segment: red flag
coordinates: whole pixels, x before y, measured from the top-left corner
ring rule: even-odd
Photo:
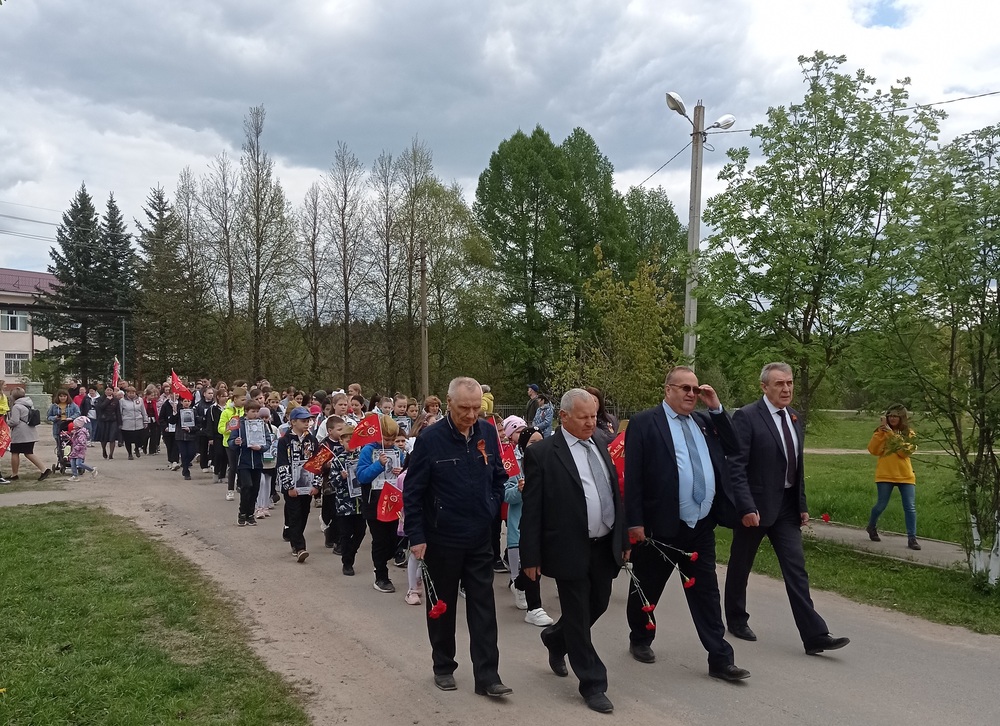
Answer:
[[[379,415],[375,413],[369,413],[359,422],[354,431],[349,442],[348,449],[352,450],[360,448],[369,443],[382,443],[383,439],[380,422]]]
[[[11,434],[9,426],[4,418],[0,416],[0,457],[5,455],[11,442]]]
[[[609,444],[608,451],[617,472],[619,486],[622,497],[624,497],[624,482],[625,460],[625,432],[623,431]]]
[[[180,398],[188,400],[193,400],[193,394],[181,381],[172,368],[171,375],[171,383],[172,391],[177,394]]]
[[[120,363],[116,355],[113,363],[113,371],[112,388],[117,388],[119,383],[120,375]]]
[[[303,466],[304,469],[314,474],[321,474],[323,466],[333,458],[333,452],[325,446],[321,446],[317,453],[308,459]]]
[[[497,438],[501,456],[501,460],[503,464],[508,477],[517,476],[520,472],[515,453],[513,444],[504,442],[500,436],[500,428],[496,416],[486,419],[485,421],[494,427]]]
[[[387,481],[383,486],[378,502],[377,519],[383,522],[392,522],[398,520],[403,508],[403,504],[402,491]]]

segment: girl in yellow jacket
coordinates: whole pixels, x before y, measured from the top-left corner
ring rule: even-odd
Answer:
[[[909,414],[904,406],[897,404],[889,407],[867,446],[869,453],[878,457],[875,474],[878,499],[870,514],[870,519],[866,529],[872,541],[880,541],[877,526],[878,519],[887,507],[893,488],[898,487],[902,501],[909,548],[915,550],[922,549],[916,538],[915,480],[910,455],[916,450],[915,433],[909,426]]]

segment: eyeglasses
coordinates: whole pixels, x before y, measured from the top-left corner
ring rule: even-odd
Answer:
[[[700,395],[703,389],[699,386],[694,386],[687,384],[667,384],[668,386],[676,388],[682,390],[686,394],[695,393],[693,394]]]

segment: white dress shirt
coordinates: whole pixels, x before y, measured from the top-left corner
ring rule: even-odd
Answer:
[[[581,479],[586,500],[589,538],[603,537],[611,532],[610,528],[603,523],[602,516],[602,510],[597,486],[610,486],[610,480],[606,465],[601,458],[601,463],[605,478],[605,482],[601,483],[596,482],[592,473],[585,445],[577,438],[568,432],[564,426],[559,428],[566,441]],[[591,445],[600,447],[590,439],[586,441]],[[617,482],[617,474],[614,481]]]
[[[785,443],[782,427],[781,417],[778,411],[785,411],[786,420],[795,449],[792,453],[797,457],[798,447],[798,440],[796,428],[791,419],[791,413],[785,409],[780,409],[772,404],[766,396],[762,398],[771,415],[778,432],[778,437],[787,461],[789,453]],[[786,477],[785,486],[786,489],[791,488],[796,483],[787,481]]]

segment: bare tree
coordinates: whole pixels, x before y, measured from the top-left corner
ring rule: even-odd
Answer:
[[[264,338],[268,319],[272,318],[272,291],[281,279],[280,270],[288,258],[288,250],[295,238],[290,221],[292,215],[280,182],[274,177],[273,162],[261,144],[265,118],[264,106],[251,107],[244,121],[245,137],[241,162],[240,222],[239,227],[240,257],[246,280],[247,309],[252,335],[250,349],[251,369],[254,379],[262,375],[261,351],[267,342]]]
[[[365,167],[343,142],[338,142],[332,165],[324,180],[324,203],[326,210],[325,218],[331,240],[330,255],[332,267],[337,276],[341,321],[343,328],[343,372],[345,383],[349,383],[352,375],[351,366],[352,338],[351,331],[355,303],[371,267],[371,258],[367,253],[365,237]]]
[[[239,282],[239,273],[236,261],[236,230],[239,217],[239,196],[241,185],[239,169],[224,150],[210,163],[208,173],[201,179],[201,204],[204,214],[206,250],[208,263],[211,267],[210,274],[213,280],[212,290],[216,296],[217,307],[225,314],[224,329],[228,328],[235,316],[237,303],[236,294]],[[224,331],[223,340],[225,345],[228,340]]]
[[[395,354],[399,343],[395,329],[395,319],[399,310],[400,294],[404,287],[406,271],[406,256],[403,248],[399,217],[402,204],[403,190],[399,166],[388,152],[383,151],[374,162],[368,180],[371,195],[369,215],[371,226],[373,261],[371,280],[373,296],[379,300],[378,317],[382,317],[384,353],[388,358]],[[399,381],[396,366],[390,366],[385,383],[390,389],[397,389]]]
[[[297,215],[298,238],[295,253],[290,261],[290,267],[294,273],[295,283],[288,288],[293,313],[298,321],[309,358],[312,385],[317,385],[323,380],[322,361],[323,326],[331,317],[332,298],[335,293],[334,284],[336,275],[332,274],[332,236],[329,232],[328,210],[319,183],[313,183],[307,191]]]

